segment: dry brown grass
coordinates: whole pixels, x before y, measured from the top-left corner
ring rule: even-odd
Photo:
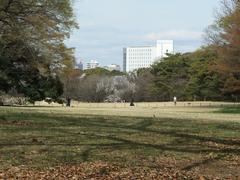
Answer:
[[[229,106],[236,106],[240,104],[221,102],[179,102],[175,107],[172,102],[160,103],[135,103],[135,107],[130,107],[128,103],[85,103],[73,102],[71,108],[62,107],[58,105],[54,104],[50,105],[54,107],[49,108],[49,105],[43,103],[36,104],[44,107],[28,107],[28,111],[44,112],[42,113],[48,112],[54,114],[85,115],[99,115],[118,116],[141,117],[151,117],[164,118],[187,119],[205,120],[207,121],[211,120],[216,121],[240,121],[240,114],[226,114],[218,112],[222,107]],[[14,109],[8,108],[7,112],[8,111],[21,111],[21,107]],[[26,108],[23,109],[26,110]]]

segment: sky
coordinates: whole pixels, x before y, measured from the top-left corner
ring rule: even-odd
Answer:
[[[122,52],[124,47],[132,46],[151,45],[155,45],[157,40],[174,40],[174,46],[175,52],[188,52],[193,51],[200,47],[204,42],[203,37],[203,33],[207,26],[208,26],[214,22],[214,12],[217,8],[220,0],[75,0],[73,5],[77,23],[78,23],[80,28],[71,32],[71,38],[67,42],[68,47],[74,47],[77,61],[83,61],[85,65],[89,60],[97,60],[101,66],[112,64],[119,64],[122,68],[123,58]]]

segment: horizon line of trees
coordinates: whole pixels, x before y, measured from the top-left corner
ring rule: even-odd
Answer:
[[[170,54],[166,57],[158,61],[149,68],[145,68],[139,69],[129,74],[120,72],[111,72],[102,68],[98,68],[84,71],[75,70],[68,82],[68,86],[65,86],[65,94],[72,99],[85,102],[122,102],[120,101],[131,102],[133,98],[135,102],[141,102],[172,101],[175,95],[180,101],[237,101],[240,95],[229,88],[226,89],[226,78],[214,68],[217,58],[217,53],[216,48],[212,46],[208,46],[191,53],[184,53]]]

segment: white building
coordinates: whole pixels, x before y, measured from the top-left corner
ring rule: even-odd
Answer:
[[[106,69],[110,71],[115,71],[113,70],[117,71],[121,71],[121,69],[120,65],[114,64],[110,64],[112,65],[108,65],[104,67]]]
[[[86,64],[86,69],[93,69],[99,67],[99,63],[95,60],[92,60]]]
[[[151,66],[155,61],[167,56],[168,53],[174,53],[174,49],[173,40],[158,40],[156,46],[146,46],[128,47],[123,49],[123,68],[124,72],[130,72],[140,68],[146,68]]]

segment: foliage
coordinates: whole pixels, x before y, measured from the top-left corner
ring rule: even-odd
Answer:
[[[194,52],[190,53],[170,55],[156,63],[152,67],[152,72],[155,78],[154,83],[152,90],[155,94],[158,100],[165,101],[171,100],[175,95],[180,100],[225,100],[226,98],[222,92],[224,84],[221,74],[215,71],[211,67],[216,61],[218,57],[215,47],[207,46],[208,47],[203,47]]]
[[[0,3],[0,80],[0,90],[8,91],[13,88],[17,89],[20,93],[24,93],[25,95],[30,97],[32,101],[43,99],[48,96],[52,98],[57,98],[61,93],[61,88],[62,86],[57,76],[63,71],[63,69],[72,65],[74,60],[72,54],[72,49],[68,49],[64,44],[64,41],[69,35],[70,30],[76,26],[73,16],[71,4],[69,0],[65,0],[59,1],[55,0],[51,1],[41,0],[2,0]]]
[[[209,46],[198,50],[193,53],[188,53],[188,57],[190,60],[190,71],[189,69],[190,78],[188,83],[186,87],[187,95],[189,100],[224,100],[223,94],[221,92],[223,85],[222,79],[219,73],[215,72],[210,68],[217,58],[217,54],[215,50],[215,49],[210,46]]]
[[[172,100],[172,96],[176,96],[180,98],[184,98],[185,92],[185,86],[189,80],[189,59],[184,55],[178,54],[174,54],[176,55],[170,55],[167,57],[155,63],[152,67],[152,73],[153,73],[155,77],[154,84],[155,84],[154,88],[154,92],[158,99],[159,100],[163,101],[167,101]]]
[[[221,12],[219,13],[215,23],[208,28],[207,33],[208,46],[202,48],[194,52],[190,53],[169,55],[168,57],[161,59],[153,65],[151,71],[154,76],[151,81],[145,81],[145,86],[147,83],[147,92],[152,92],[151,97],[156,97],[156,100],[165,101],[172,100],[172,96],[177,96],[181,100],[231,100],[238,101],[240,94],[240,27],[240,5],[238,0],[231,0],[229,1],[223,0]]]
[[[232,0],[226,1],[222,0],[221,12],[218,16],[214,25],[212,26],[216,27],[211,29],[211,33],[208,33],[208,39],[212,40],[212,36],[216,37],[219,41],[210,41],[217,48],[218,58],[216,62],[214,67],[215,71],[221,73],[225,81],[223,92],[226,96],[227,94],[230,98],[234,96],[240,98],[240,29],[240,2],[237,0]]]
[[[129,82],[127,77],[124,72],[116,71],[110,71],[103,68],[98,67],[98,68],[83,70],[85,71],[75,70],[70,70],[65,77],[64,82],[64,97],[81,101],[88,102],[99,102],[108,101],[113,102],[118,101],[125,100],[129,101],[132,97],[132,93],[134,89],[131,82]]]
[[[155,94],[153,92],[154,81],[155,77],[151,72],[151,68],[142,68],[137,71],[137,76],[135,80],[136,88],[134,95],[134,97],[135,101],[146,102],[157,101]]]
[[[212,67],[218,57],[217,51],[214,46],[208,46],[191,53],[177,54],[173,54],[158,61],[150,68],[146,68],[140,69],[127,75],[123,75],[117,76],[109,71],[101,68],[87,70],[73,77],[71,84],[73,89],[70,94],[76,99],[83,101],[97,102],[108,101],[118,101],[122,100],[129,101],[133,99],[136,101],[146,102],[157,101],[172,101],[172,99],[175,95],[179,100],[224,100],[229,98],[221,91],[224,87],[224,80],[221,75],[221,74],[213,70]]]
[[[104,68],[98,67],[96,68],[83,70],[85,71],[83,72],[87,74],[85,75],[93,75],[108,76],[115,76],[126,75],[122,72],[118,71],[114,70],[115,71],[110,71]]]
[[[116,76],[104,75],[94,74],[88,75],[84,73],[82,74],[77,76],[70,79],[68,88],[65,88],[65,97],[67,97],[81,101],[88,102],[104,102],[102,101],[114,102],[123,100],[130,101],[130,99],[132,99],[135,88],[134,83],[130,82],[126,76]]]
[[[62,80],[64,83],[64,93],[63,95],[66,99],[69,98],[71,99],[76,97],[79,89],[78,90],[78,85],[80,81],[81,77],[81,75],[83,75],[81,71],[75,69],[71,69],[71,68],[69,69],[64,69],[66,70],[64,76],[62,76]]]

